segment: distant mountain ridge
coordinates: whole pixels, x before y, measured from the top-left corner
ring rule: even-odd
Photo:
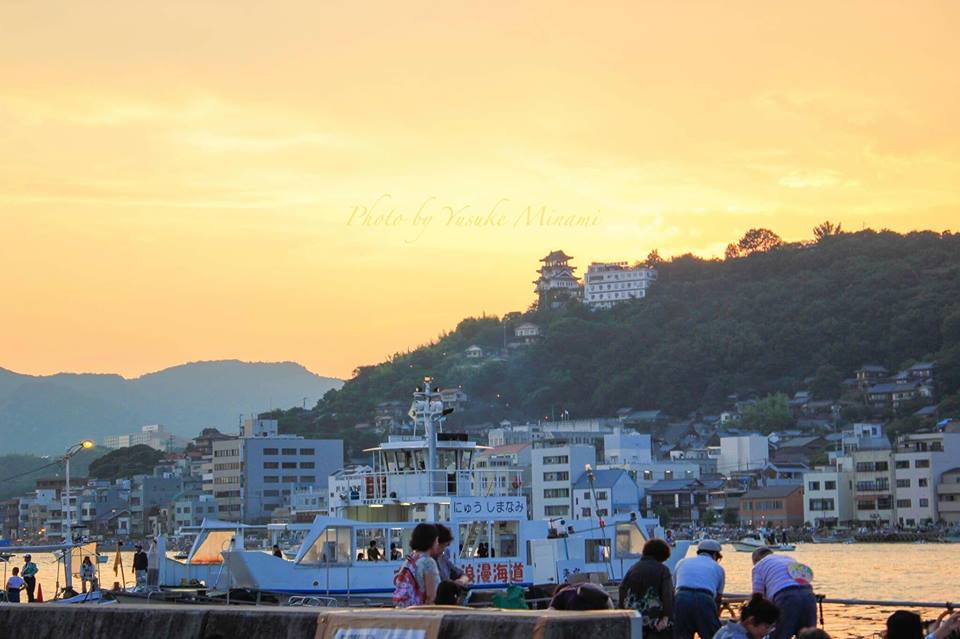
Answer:
[[[342,386],[342,380],[316,375],[295,362],[268,363],[222,360],[187,363],[130,379],[114,374],[63,373],[45,376],[26,375],[0,368],[0,454],[19,452],[57,453],[85,436],[101,442],[105,436],[137,431],[143,424],[162,423],[170,432],[186,437],[195,436],[203,427],[214,426],[231,432],[236,430],[240,416],[306,404],[311,407],[328,391]]]

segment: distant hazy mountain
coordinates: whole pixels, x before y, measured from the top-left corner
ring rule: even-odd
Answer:
[[[0,455],[15,452],[56,453],[86,436],[102,442],[103,436],[137,431],[143,424],[162,423],[171,432],[187,437],[195,436],[203,427],[214,426],[226,432],[236,432],[240,416],[269,410],[304,405],[311,408],[329,389],[341,387],[342,380],[318,376],[296,363],[251,363],[229,360],[191,363],[130,379],[110,374],[59,374],[47,376],[24,375],[0,368]]]

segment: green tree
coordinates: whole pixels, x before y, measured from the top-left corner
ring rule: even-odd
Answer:
[[[669,511],[663,506],[659,506],[654,509],[654,513],[658,518],[662,527],[666,528],[670,526],[672,520]]]
[[[766,397],[747,407],[742,411],[741,424],[749,430],[767,434],[793,426],[794,420],[789,408],[787,396],[781,393],[777,393]]]
[[[810,386],[810,390],[815,398],[821,400],[838,400],[842,392],[842,376],[838,370],[833,365],[825,365],[818,368],[813,381]]]
[[[702,524],[706,526],[710,526],[714,525],[717,519],[716,513],[712,508],[707,508],[703,514],[700,520]]]
[[[828,237],[838,235],[842,233],[841,229],[842,225],[841,223],[834,224],[828,221],[826,221],[813,228],[813,234],[818,243]]]
[[[725,525],[732,526],[737,525],[739,517],[737,509],[731,508],[727,508],[723,510],[722,518]]]
[[[759,228],[748,230],[738,242],[737,247],[741,254],[749,254],[767,252],[783,245],[783,240],[775,233],[768,229]]]
[[[156,450],[149,446],[141,444],[125,448],[121,448],[110,452],[91,463],[89,469],[90,476],[95,478],[112,480],[122,478],[127,478],[140,474],[150,474],[165,454],[161,451]]]

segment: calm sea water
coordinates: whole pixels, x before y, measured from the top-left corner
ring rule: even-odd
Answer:
[[[815,591],[831,598],[901,600],[939,602],[960,602],[960,544],[799,544],[796,551],[788,553],[813,569]],[[871,637],[883,629],[885,620],[896,608],[824,605],[825,628],[834,638]],[[738,552],[726,545],[721,565],[726,569],[728,593],[749,593],[751,588],[750,575],[752,567],[750,553]],[[57,564],[49,554],[35,557],[40,569],[39,580],[48,599],[56,592]],[[113,554],[108,563],[100,565],[101,581],[108,587],[121,579],[113,575]],[[124,552],[122,556],[127,584],[133,585],[132,552]],[[916,610],[928,619],[935,619],[943,610]]]

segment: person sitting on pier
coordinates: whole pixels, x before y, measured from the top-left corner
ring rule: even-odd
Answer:
[[[754,593],[758,593],[771,600],[778,606],[782,613],[780,620],[769,639],[788,639],[804,628],[817,627],[817,613],[816,598],[811,585],[813,574],[809,568],[786,555],[776,554],[768,547],[757,548],[753,553],[752,585]]]
[[[432,524],[420,523],[413,530],[410,541],[411,552],[394,577],[395,590],[393,600],[395,607],[408,607],[418,605],[429,605],[434,603],[440,579],[436,558],[440,552],[437,527]]]
[[[960,633],[960,613],[955,613],[941,623],[935,631],[925,634],[922,618],[916,613],[904,610],[895,611],[887,620],[885,639],[949,639],[955,636],[954,633]]]
[[[720,542],[706,538],[698,544],[696,556],[685,558],[679,561],[675,569],[674,580],[676,587],[676,594],[674,602],[674,639],[692,639],[695,632],[702,639],[711,639],[721,627],[719,609],[725,584],[725,570],[718,564],[722,556]]]
[[[464,590],[457,582],[449,580],[442,580],[438,586],[436,598],[434,602],[435,605],[461,606],[461,598]]]
[[[637,610],[643,617],[644,628],[643,633],[645,637],[669,639],[672,634],[668,629],[673,613],[674,594],[671,572],[663,563],[672,555],[667,540],[653,539],[646,542],[642,550],[641,559],[634,564],[624,576],[619,588],[619,599],[621,608]]]
[[[774,603],[766,599],[760,593],[754,593],[749,601],[740,610],[740,621],[729,621],[716,632],[712,639],[762,639],[770,634],[775,630],[775,625],[780,617],[781,611]]]
[[[19,567],[12,567],[12,576],[8,578],[6,585],[6,590],[7,602],[12,603],[20,603],[20,591],[26,589],[26,585],[24,580],[19,574]]]

